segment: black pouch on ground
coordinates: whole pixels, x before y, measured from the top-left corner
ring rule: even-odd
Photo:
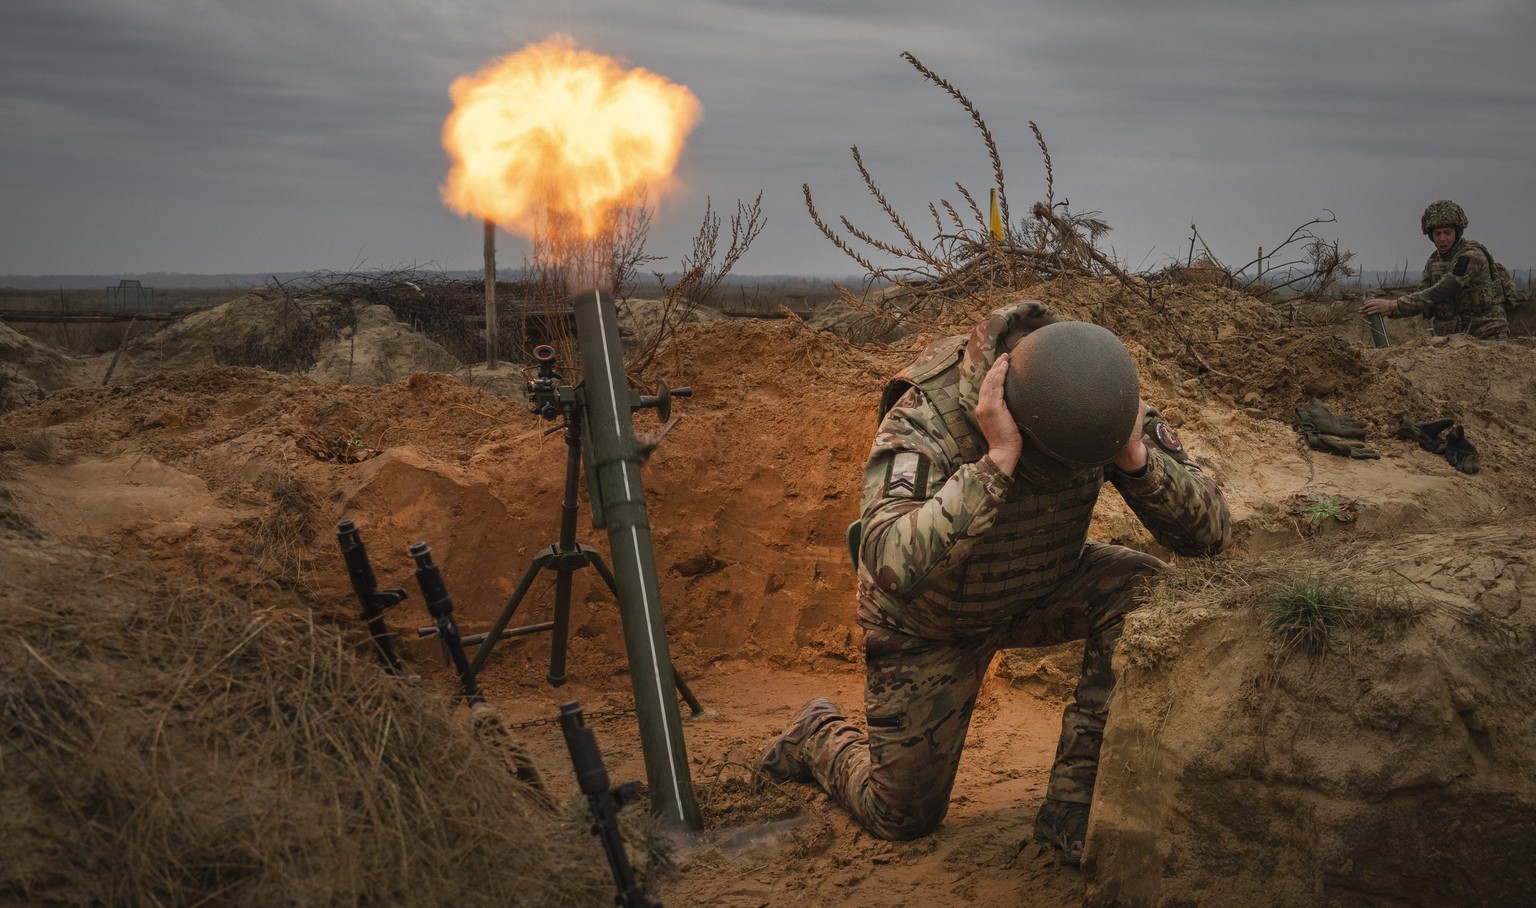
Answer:
[[[1397,437],[1417,442],[1423,450],[1436,454],[1445,454],[1447,447],[1447,440],[1440,434],[1453,425],[1454,419],[1446,418],[1422,424],[1413,422],[1406,414],[1401,414]]]
[[[1309,448],[1355,459],[1379,459],[1380,453],[1358,441],[1352,441],[1347,439],[1364,439],[1366,432],[1365,422],[1354,418],[1332,414],[1320,400],[1314,399],[1307,405],[1296,409],[1297,419]]]
[[[1468,474],[1476,474],[1480,468],[1480,459],[1478,449],[1466,439],[1464,427],[1456,424],[1446,436],[1444,454],[1447,461],[1458,471]]]

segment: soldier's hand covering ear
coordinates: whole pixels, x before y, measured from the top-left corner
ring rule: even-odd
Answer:
[[[988,455],[1000,471],[1012,474],[1024,447],[1022,434],[1005,401],[1004,383],[1009,367],[1009,357],[1006,353],[999,356],[987,373],[979,390],[976,412],[977,423],[988,443]]]
[[[1146,422],[1148,406],[1144,399],[1139,399],[1138,413],[1131,436],[1125,447],[1113,461],[1116,467],[1128,473],[1136,473],[1145,466],[1148,454],[1143,432],[1143,428]]]

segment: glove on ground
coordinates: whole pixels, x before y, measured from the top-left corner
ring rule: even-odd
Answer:
[[[1366,423],[1356,418],[1334,414],[1319,400],[1314,398],[1309,404],[1296,409],[1298,421],[1303,428],[1312,432],[1344,438],[1364,439],[1366,435]]]
[[[1333,414],[1319,399],[1313,399],[1309,404],[1296,409],[1298,423],[1302,429],[1307,445],[1312,449],[1356,459],[1379,459],[1380,453],[1360,442],[1347,439],[1364,439],[1367,425],[1359,419]]]
[[[1446,436],[1444,455],[1447,461],[1459,471],[1468,474],[1476,474],[1480,468],[1480,459],[1478,449],[1466,439],[1464,427],[1456,424]]]
[[[1436,454],[1446,453],[1447,440],[1440,435],[1453,425],[1454,419],[1447,418],[1421,424],[1415,423],[1404,413],[1400,418],[1400,423],[1397,433],[1397,437],[1417,442],[1423,450]]]

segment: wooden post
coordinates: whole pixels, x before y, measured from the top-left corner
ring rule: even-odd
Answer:
[[[65,350],[72,350],[72,341],[70,337],[68,326],[68,321],[62,321],[62,330],[65,342]],[[59,289],[59,310],[61,315],[67,312],[67,305],[65,299],[64,291],[61,286]]]
[[[137,315],[133,315],[130,319],[123,336],[102,379],[101,386],[106,387],[122,353],[131,337],[136,321]]]
[[[495,222],[487,217],[484,221],[484,244],[486,363],[488,370],[496,370],[498,363],[498,328],[496,307]]]

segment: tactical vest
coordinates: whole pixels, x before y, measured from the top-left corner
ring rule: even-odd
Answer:
[[[949,573],[930,578],[918,596],[963,626],[983,627],[1005,622],[1042,597],[1076,569],[1086,541],[1095,503],[1104,480],[1102,467],[1078,472],[1064,487],[1045,487],[1018,470],[992,528],[975,542],[968,560]],[[909,389],[915,388],[940,418],[946,432],[940,442],[948,462],[946,475],[930,479],[939,484],[963,464],[976,462],[985,455],[988,442],[969,416],[974,405],[960,394],[960,361],[967,338],[960,336],[937,341],[906,370],[888,384],[881,402],[886,411]]]
[[[1498,270],[1492,257],[1484,246],[1474,240],[1462,239],[1455,254],[1446,260],[1437,254],[1431,256],[1426,267],[1428,286],[1432,286],[1447,275],[1463,255],[1481,255],[1488,265],[1489,283],[1479,287],[1458,290],[1454,299],[1436,302],[1426,310],[1425,317],[1437,323],[1437,329],[1443,324],[1452,331],[1465,329],[1467,320],[1486,315],[1497,306],[1502,304],[1503,289],[1499,282]]]

